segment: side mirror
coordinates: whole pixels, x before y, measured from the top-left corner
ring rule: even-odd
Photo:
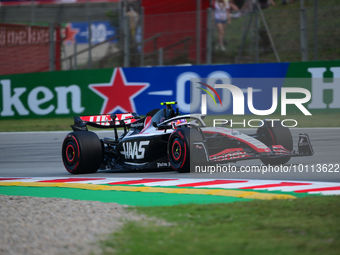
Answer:
[[[170,128],[172,127],[166,124],[162,124],[158,126],[157,129],[160,130],[165,130],[165,131]]]

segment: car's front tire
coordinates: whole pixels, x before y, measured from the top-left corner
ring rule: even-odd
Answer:
[[[189,130],[186,128],[181,128],[177,129],[170,135],[168,143],[168,155],[169,161],[173,169],[181,173],[188,172],[190,172],[190,162],[189,147],[190,143],[189,138]]]
[[[271,122],[271,121],[266,123],[267,127],[262,127],[258,128],[257,133],[261,135],[262,137],[261,141],[267,145],[268,147],[274,145],[281,145],[286,149],[292,151],[293,149],[293,141],[291,133],[289,129],[289,128],[282,126],[281,122],[279,121],[275,121]],[[290,160],[291,156],[282,156],[284,157],[272,158],[262,158],[261,160],[264,164],[269,165],[278,165],[287,163]]]
[[[62,149],[62,157],[64,165],[66,169],[69,173],[76,174],[95,173],[99,168],[103,158],[103,152],[102,145],[98,137],[95,133],[87,131],[79,131],[70,133],[66,136],[63,142]]]
[[[182,127],[184,128],[179,128],[174,131],[170,136],[168,142],[168,149],[167,147],[169,161],[173,169],[181,173],[190,172],[190,157],[194,157],[190,153],[193,146],[192,144],[193,142],[202,141],[203,139],[201,132],[195,127]]]

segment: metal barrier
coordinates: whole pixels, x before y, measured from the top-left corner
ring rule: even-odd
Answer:
[[[101,4],[93,3],[87,3],[47,6],[1,6],[0,11],[0,23],[18,23],[45,24],[46,29],[52,31],[49,27],[62,26],[67,28],[61,30],[61,38],[57,39],[55,31],[49,32],[48,53],[45,57],[45,68],[39,71],[57,70],[59,65],[61,70],[78,69],[87,69],[142,66],[191,64],[224,64],[247,63],[285,62],[340,59],[340,53],[338,49],[340,20],[340,5],[333,6],[317,5],[317,1],[301,1],[286,8],[272,7],[263,10],[251,0],[247,0],[239,18],[234,11],[231,25],[226,24],[224,39],[225,49],[218,46],[218,33],[215,22],[213,9],[157,15],[144,15],[143,7],[139,6],[139,1],[131,2],[132,6],[129,10],[123,6],[124,1]],[[0,30],[0,50],[1,64],[8,67],[9,59],[6,52],[10,49],[6,43],[1,44],[5,31]],[[16,58],[16,67],[21,66],[29,62],[27,56],[24,54]],[[113,31],[110,35],[102,36],[102,23],[112,27]],[[55,54],[54,47],[62,42],[59,56]],[[27,69],[17,68],[18,71],[31,72],[39,69]],[[35,52],[35,58],[29,58],[38,61],[40,52]],[[81,33],[86,41],[78,41]],[[78,28],[79,24],[83,24],[83,28]],[[55,62],[59,57],[62,62]]]

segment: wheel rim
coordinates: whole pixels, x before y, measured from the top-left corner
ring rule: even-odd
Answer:
[[[64,154],[64,162],[67,167],[67,168],[71,169],[75,166],[77,162],[76,147],[75,143],[72,141],[68,141],[66,144]]]
[[[185,151],[184,150],[182,142],[179,138],[175,138],[172,143],[171,146],[171,154],[170,161],[172,165],[175,169],[179,167],[183,164],[184,154]]]
[[[173,144],[172,145],[172,153],[173,157],[176,162],[180,161],[181,156],[182,152],[181,144],[180,144],[178,140],[175,140]]]
[[[75,155],[75,150],[73,145],[72,144],[68,144],[67,148],[66,149],[66,157],[67,161],[71,163],[72,162],[74,161]]]

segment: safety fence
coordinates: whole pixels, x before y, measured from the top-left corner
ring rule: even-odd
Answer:
[[[61,61],[60,57],[61,41],[60,27],[28,26],[22,25],[0,24],[0,75],[6,74],[27,73],[56,70],[61,70]]]
[[[0,30],[0,49],[1,67],[0,74],[15,73],[3,66],[15,66],[18,72],[30,72],[34,69],[20,68],[28,63],[44,62],[45,67],[39,71],[56,70],[87,69],[125,67],[176,65],[257,63],[329,60],[340,59],[338,44],[340,40],[340,5],[317,5],[317,1],[298,2],[292,3],[286,7],[278,6],[262,9],[251,0],[245,0],[240,8],[230,10],[231,22],[224,25],[223,42],[222,47],[219,39],[220,33],[216,24],[213,5],[206,9],[197,8],[196,11],[146,15],[139,1],[123,1],[111,3],[83,3],[64,5],[45,6],[40,8],[29,6],[17,8],[15,14],[12,6],[3,6],[0,11],[0,23],[22,23],[38,25],[45,25],[49,40],[35,50],[28,47],[29,41],[25,44],[11,45],[1,42],[4,38],[4,29]],[[8,57],[9,51],[18,53],[13,57]],[[199,4],[200,0],[191,0]],[[60,44],[60,51],[56,49]],[[32,68],[35,64],[29,64]],[[35,29],[33,25],[30,29]]]

